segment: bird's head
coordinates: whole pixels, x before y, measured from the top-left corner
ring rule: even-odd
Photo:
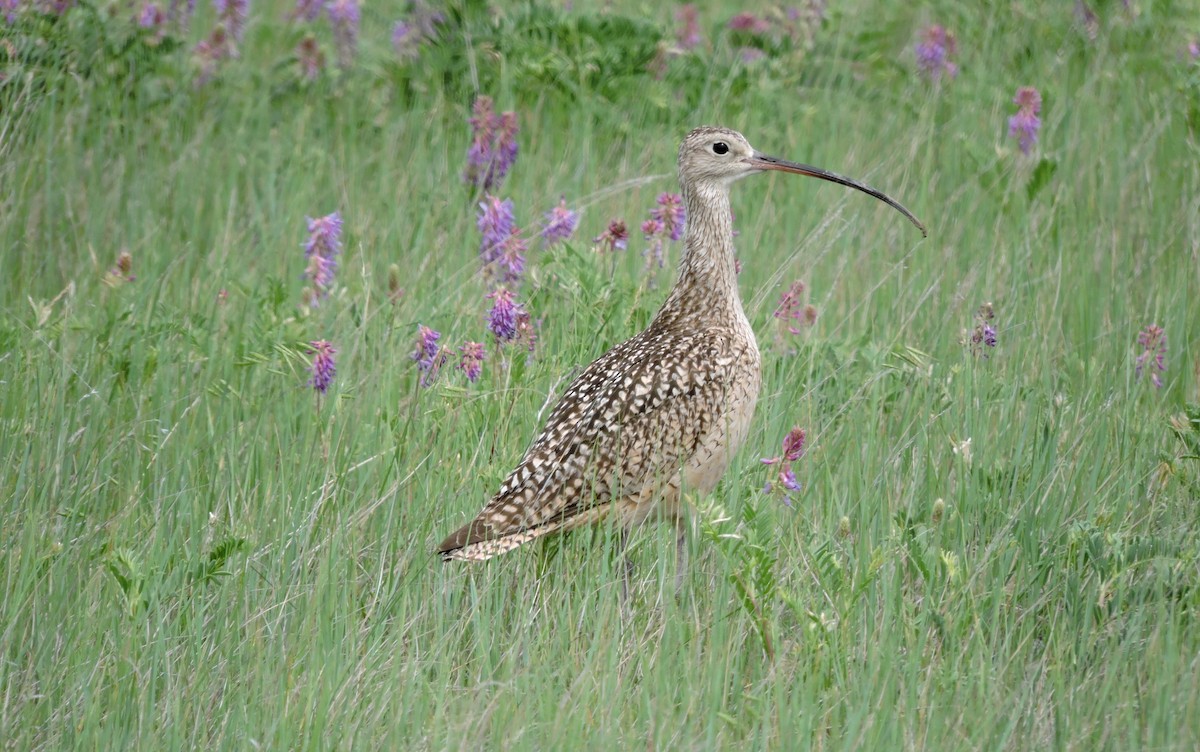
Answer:
[[[687,134],[680,148],[678,164],[681,185],[685,187],[707,184],[724,187],[745,176],[769,170],[774,170],[813,177],[843,185],[866,193],[888,204],[905,216],[926,236],[926,228],[905,207],[885,194],[862,183],[819,168],[784,160],[763,154],[754,149],[742,134],[730,129],[715,127],[700,127]]]

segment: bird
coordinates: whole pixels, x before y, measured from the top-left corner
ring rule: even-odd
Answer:
[[[476,517],[446,537],[436,549],[444,560],[483,561],[547,535],[610,519],[620,525],[622,550],[629,531],[652,518],[674,523],[677,529],[677,589],[685,555],[683,493],[710,494],[748,434],[761,386],[761,355],[738,290],[730,196],[730,184],[752,174],[775,171],[813,177],[863,191],[899,211],[926,236],[925,226],[899,202],[867,185],[825,170],[761,154],[741,134],[728,128],[700,127],[687,134],[678,151],[678,175],[686,216],[684,244],[676,282],[647,328],[599,356],[569,384],[521,459]],[[630,565],[626,558],[626,593]]]

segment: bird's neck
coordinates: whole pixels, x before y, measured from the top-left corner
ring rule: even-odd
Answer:
[[[662,324],[676,323],[680,318],[698,312],[707,320],[718,322],[725,320],[745,320],[737,282],[733,241],[732,219],[728,188],[723,185],[685,185],[683,194],[686,211],[686,231],[679,275],[674,287],[656,318]]]

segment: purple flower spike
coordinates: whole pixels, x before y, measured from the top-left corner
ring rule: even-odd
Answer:
[[[488,322],[487,327],[493,334],[498,342],[504,343],[517,338],[519,318],[524,311],[522,306],[515,302],[512,292],[501,286],[486,297],[494,302],[487,316]]]
[[[428,386],[436,380],[442,366],[447,361],[447,355],[444,349],[437,344],[441,336],[439,332],[423,325],[418,325],[418,335],[416,347],[410,357],[417,362],[418,369],[422,373],[420,382],[422,386]]]
[[[797,280],[781,295],[779,303],[772,316],[779,320],[781,328],[785,328],[788,333],[795,335],[802,332],[801,326],[815,323],[817,316],[816,308],[810,304],[803,304],[802,299],[806,289],[805,284],[801,281]]]
[[[162,8],[156,3],[150,2],[144,5],[139,15],[138,24],[141,28],[153,30],[161,28],[166,22],[166,14]]]
[[[699,45],[702,41],[698,21],[698,12],[694,4],[689,4],[682,5],[677,11],[675,17],[677,22],[681,25],[677,31],[676,37],[678,46],[684,50],[689,50]]]
[[[782,443],[783,459],[788,462],[793,462],[798,460],[805,452],[806,433],[803,428],[798,427],[794,427],[785,437]]]
[[[494,181],[498,184],[507,173],[516,160],[519,150],[517,138],[519,131],[519,124],[515,112],[508,111],[501,114],[499,124],[497,143],[496,149],[497,153],[496,159]]]
[[[305,217],[309,236],[304,245],[306,256],[319,255],[331,257],[341,254],[341,235],[343,224],[340,212],[335,213],[314,219]]]
[[[474,382],[480,377],[482,370],[482,364],[485,358],[485,349],[483,343],[469,342],[459,348],[461,357],[457,368],[465,373],[468,381]]]
[[[475,100],[469,120],[473,135],[467,153],[467,165],[463,179],[486,191],[491,190],[499,185],[515,161],[519,150],[517,139],[519,126],[516,114],[512,111],[496,114],[491,97],[481,96]]]
[[[225,27],[228,33],[237,41],[241,41],[249,11],[249,0],[213,0],[215,9],[219,20]]]
[[[515,224],[511,200],[501,200],[489,194],[479,205],[480,211],[477,217],[477,226],[481,233],[480,258],[485,271],[494,275],[503,283],[518,282],[525,269],[525,254],[528,248],[527,242],[520,237],[520,231]]]
[[[509,284],[519,282],[525,270],[525,254],[527,250],[527,243],[519,235],[519,231],[514,231],[503,243],[496,258],[494,266],[495,275],[501,283]]]
[[[1160,375],[1166,370],[1167,339],[1163,329],[1156,325],[1149,325],[1138,334],[1137,343],[1143,350],[1136,360],[1136,378],[1141,379],[1144,370],[1150,370],[1150,378],[1155,387],[1160,388],[1164,385]]]
[[[324,6],[324,0],[296,0],[293,16],[298,19],[310,22],[317,20]]]
[[[914,47],[919,72],[930,80],[936,82],[944,76],[950,78],[956,77],[958,70],[956,64],[950,60],[956,53],[956,41],[954,35],[940,25],[932,25],[923,32],[921,39]]]
[[[335,43],[338,53],[339,65],[344,69],[348,69],[352,64],[357,45],[361,14],[358,0],[329,0],[326,6],[327,13],[332,26]]]
[[[760,461],[766,465],[779,465],[775,482],[768,481],[764,488],[764,493],[770,494],[776,488],[776,484],[783,489],[782,497],[785,504],[790,507],[792,503],[790,492],[801,491],[802,485],[796,478],[792,465],[804,455],[806,434],[803,428],[794,427],[785,437],[782,443],[782,455],[777,457],[764,458]]]
[[[397,21],[393,27],[391,38],[393,49],[399,58],[410,60],[415,60],[419,55],[419,48],[422,38],[420,30],[416,27],[404,21]]]
[[[332,214],[314,219],[306,217],[308,236],[304,244],[305,254],[308,260],[305,275],[312,284],[315,293],[309,302],[315,307],[321,298],[326,296],[332,286],[337,267],[336,256],[341,253],[342,220],[338,211]]]
[[[1017,113],[1009,118],[1008,124],[1010,137],[1016,137],[1020,148],[1024,154],[1029,154],[1032,148],[1036,144],[1041,123],[1039,115],[1042,103],[1041,95],[1035,87],[1021,87],[1017,91],[1013,101],[1019,108]]]
[[[981,305],[975,315],[976,325],[970,336],[971,349],[973,354],[988,357],[985,348],[995,348],[998,342],[997,331],[991,323],[995,316],[993,304],[989,302]]]
[[[323,340],[311,341],[307,354],[313,356],[311,367],[311,377],[308,384],[321,394],[326,393],[336,374],[336,368],[335,355],[337,351],[330,342]]]
[[[769,21],[759,18],[752,13],[744,12],[732,17],[728,23],[728,29],[735,31],[743,31],[752,34],[763,34],[771,30],[771,25]]]
[[[568,209],[564,199],[560,199],[559,204],[544,215],[546,220],[540,235],[548,246],[552,246],[562,241],[570,239],[577,227],[579,218],[577,213]]]
[[[650,212],[652,217],[662,223],[664,230],[672,241],[678,241],[682,238],[685,226],[686,214],[681,195],[677,194],[664,192],[657,197],[656,202],[658,206]]]
[[[600,252],[613,252],[617,250],[623,250],[627,249],[628,231],[624,222],[619,219],[613,219],[604,232],[592,241],[596,244],[595,251]]]
[[[486,263],[494,261],[498,249],[515,230],[515,223],[512,200],[502,200],[490,194],[478,205],[480,210],[477,220],[477,227],[482,235],[480,254]]]

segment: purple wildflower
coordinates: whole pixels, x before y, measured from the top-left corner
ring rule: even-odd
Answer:
[[[786,9],[783,25],[786,32],[793,43],[801,45],[806,49],[811,48],[816,32],[825,18],[826,0],[807,0],[802,7],[791,6]]]
[[[457,367],[466,374],[468,381],[474,382],[480,377],[482,370],[482,364],[485,358],[485,349],[482,343],[470,341],[459,348],[461,356]]]
[[[525,268],[525,254],[527,250],[527,242],[520,237],[519,230],[515,230],[504,242],[500,248],[492,272],[498,277],[500,282],[508,284],[519,282]]]
[[[627,249],[628,231],[624,222],[619,219],[614,219],[600,236],[594,238],[593,243],[597,245],[593,249],[598,252],[613,252],[617,250],[623,250]]]
[[[793,462],[798,460],[803,455],[805,450],[806,434],[805,429],[798,427],[794,427],[785,437],[782,443],[783,459],[787,462]]]
[[[339,66],[345,70],[351,66],[357,45],[361,15],[358,0],[330,0],[325,7],[332,27],[335,44],[338,54]]]
[[[171,0],[168,9],[167,16],[169,21],[178,21],[182,29],[186,30],[195,11],[196,0]]]
[[[519,148],[517,140],[519,125],[515,112],[509,111],[498,115],[494,110],[491,97],[481,96],[475,100],[469,120],[472,130],[472,137],[467,154],[467,165],[463,180],[487,191],[499,185],[516,159]]]
[[[338,211],[315,219],[306,217],[308,236],[303,245],[308,263],[305,274],[312,284],[315,293],[310,300],[311,305],[316,306],[320,297],[326,296],[332,285],[337,266],[336,258],[341,252],[341,244],[342,220]]]
[[[794,471],[790,465],[786,465],[780,469],[778,476],[781,486],[789,491],[800,491],[801,485],[796,478]],[[785,495],[785,501],[790,507],[790,497]]]
[[[728,29],[735,31],[742,31],[754,34],[763,34],[771,30],[771,23],[765,19],[761,19],[751,13],[743,12],[732,17],[728,23]]]
[[[417,27],[404,21],[397,21],[393,27],[391,38],[393,49],[399,58],[411,60],[415,60],[419,54],[419,46],[422,40],[421,32]]]
[[[477,218],[477,227],[481,234],[480,254],[486,264],[494,261],[497,251],[516,228],[512,200],[502,200],[488,193],[479,205],[480,211]]]
[[[343,223],[340,213],[336,211],[328,215],[314,219],[306,217],[307,228],[309,236],[304,245],[306,256],[317,255],[332,257],[341,254],[341,235]]]
[[[292,13],[293,17],[305,21],[311,22],[318,19],[324,7],[325,0],[296,0],[295,8]]]
[[[641,230],[645,238],[649,240],[654,237],[663,234],[664,230],[664,225],[660,220],[652,218],[643,222],[641,226]]]
[[[818,314],[816,307],[811,304],[802,304],[802,298],[806,289],[805,284],[798,280],[791,285],[781,296],[773,317],[780,321],[780,327],[786,329],[788,333],[795,335],[801,333],[800,326],[811,326],[815,323]]]
[[[657,197],[656,202],[658,206],[651,211],[652,218],[660,221],[672,241],[677,241],[682,238],[684,230],[686,217],[686,211],[680,194],[665,192]]]
[[[975,314],[976,324],[970,338],[972,354],[987,356],[984,348],[995,348],[998,342],[997,333],[991,322],[995,317],[993,305],[989,302],[981,305]]]
[[[332,286],[337,267],[336,261],[334,259],[318,255],[314,255],[309,257],[305,272],[305,276],[309,279],[315,292],[309,299],[309,304],[313,307],[317,307],[320,298],[325,297]]]
[[[153,2],[149,2],[143,6],[138,18],[138,24],[141,28],[146,29],[155,30],[161,28],[166,22],[166,15],[163,9],[157,4]]]
[[[641,226],[642,234],[649,244],[643,251],[647,271],[651,272],[656,268],[662,268],[664,264],[664,255],[663,251],[666,239],[677,241],[682,237],[685,223],[685,211],[680,194],[663,192],[656,199],[656,207],[651,210],[651,218],[643,222]]]
[[[195,85],[202,86],[215,76],[217,68],[222,61],[234,55],[232,43],[223,25],[217,25],[206,38],[198,42],[194,50],[198,70]]]
[[[511,200],[502,200],[489,194],[479,205],[480,211],[477,218],[477,226],[481,233],[480,256],[485,271],[496,274],[502,282],[508,283],[517,281],[524,272],[527,242],[520,237],[520,231],[515,224]]]
[[[106,284],[114,287],[123,283],[131,282],[135,281],[136,277],[132,272],[132,254],[127,250],[122,250],[118,255],[115,266],[110,269],[106,275],[104,280]]]
[[[791,506],[791,499],[790,492],[801,490],[802,487],[795,474],[791,464],[797,461],[803,456],[805,449],[806,434],[803,428],[794,427],[785,437],[782,443],[782,454],[779,456],[761,459],[761,463],[765,465],[779,465],[776,482],[783,490],[783,500],[786,505]],[[775,483],[768,481],[763,489],[765,493],[771,493],[775,487]]]
[[[418,325],[418,336],[415,350],[411,353],[411,358],[416,362],[421,375],[420,382],[422,386],[429,386],[438,376],[441,368],[447,360],[447,353],[437,343],[441,336],[439,332],[423,325]]]
[[[1041,95],[1035,87],[1021,87],[1017,91],[1013,101],[1019,108],[1017,113],[1009,118],[1008,124],[1010,137],[1016,137],[1023,153],[1028,154],[1037,140],[1041,122],[1039,116],[1042,103]]]
[[[311,341],[307,354],[314,356],[311,365],[311,377],[308,384],[321,394],[325,394],[336,374],[336,368],[335,355],[337,351],[330,342],[323,340]]]
[[[1144,370],[1149,370],[1152,383],[1158,388],[1164,386],[1160,374],[1166,371],[1165,359],[1167,352],[1167,340],[1164,330],[1156,325],[1150,325],[1138,333],[1137,343],[1143,350],[1136,360],[1136,377],[1140,380]],[[1146,369],[1149,362],[1150,368]]]
[[[517,342],[524,342],[526,347],[527,354],[527,358],[531,360],[535,350],[537,341],[537,328],[540,327],[541,320],[534,322],[529,313],[522,308],[519,312],[516,319],[516,338]]]
[[[699,45],[702,41],[698,21],[698,12],[694,4],[689,3],[682,6],[676,11],[675,17],[677,22],[681,25],[676,34],[677,45],[684,50],[689,50]]]
[[[44,0],[41,4],[43,11],[51,14],[60,16],[64,14],[71,8],[75,6],[75,0]]]
[[[761,49],[754,47],[744,46],[737,49],[739,60],[745,64],[751,64],[760,61],[766,57],[766,53]]]
[[[1193,37],[1188,42],[1186,49],[1188,57],[1193,61],[1197,61],[1200,60],[1200,37]]]
[[[930,80],[936,82],[944,76],[954,78],[958,71],[957,66],[951,59],[957,52],[955,36],[940,25],[933,25],[924,30],[921,38],[914,47],[919,72]]]
[[[3,12],[6,22],[10,24],[14,23],[24,0],[0,0],[0,12]]]
[[[302,76],[310,81],[315,81],[319,76],[325,65],[325,56],[319,47],[316,39],[312,34],[308,34],[297,45],[296,54],[301,70]]]
[[[561,241],[569,240],[578,225],[579,218],[577,213],[568,209],[565,203],[565,199],[560,199],[559,204],[544,215],[546,221],[540,234],[547,246],[552,246]]]
[[[663,237],[665,233],[664,223],[658,219],[652,218],[642,222],[641,229],[644,238],[648,244],[643,250],[642,254],[645,261],[645,270],[653,274],[654,270],[664,268],[664,244]],[[652,286],[654,281],[652,276],[651,282]]]
[[[514,301],[513,293],[504,287],[500,287],[486,297],[494,302],[487,315],[488,321],[487,327],[495,337],[497,341],[502,343],[515,339],[518,334],[518,318],[524,311],[522,306]]]
[[[517,137],[519,130],[519,123],[515,111],[506,111],[500,115],[498,134],[496,146],[497,155],[496,160],[496,181],[501,180],[518,156],[519,148]]]
[[[213,0],[215,9],[219,20],[234,40],[241,41],[249,11],[249,0]]]

